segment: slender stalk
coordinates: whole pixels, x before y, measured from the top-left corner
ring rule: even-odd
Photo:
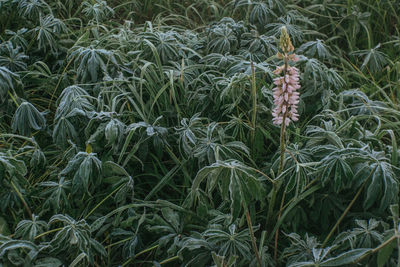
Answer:
[[[26,202],[21,193],[12,181],[10,179],[10,182],[15,191],[22,202],[24,206],[30,217],[31,219],[32,217],[32,213],[29,207]]]
[[[58,228],[54,229],[53,229],[45,232],[38,235],[34,238],[35,240],[41,238],[41,237],[51,233],[59,231],[63,229],[63,227]]]
[[[134,259],[142,255],[143,254],[144,254],[157,248],[158,248],[159,245],[155,245],[140,252],[135,255],[122,264],[122,267],[126,266],[127,265]]]
[[[110,244],[104,247],[107,249],[114,246],[125,242],[130,240],[134,238],[134,236],[132,236],[125,239],[121,240],[120,240],[114,243]]]
[[[400,240],[400,236],[398,235],[394,235],[388,239],[377,247],[373,249],[372,249],[363,255],[354,262],[355,263],[357,263],[364,259],[366,257],[377,252],[381,249],[388,245],[396,239]],[[400,264],[396,265],[399,266],[399,265]]]
[[[263,266],[262,265],[261,259],[259,253],[257,246],[256,239],[254,235],[253,226],[252,228],[252,223],[249,211],[247,207],[245,207],[246,211],[246,216],[247,222],[249,229],[252,242],[253,249],[255,252],[258,264],[259,267]]]
[[[252,123],[251,140],[251,141],[254,146],[256,127],[257,107],[257,92],[256,81],[254,64],[255,63],[251,62],[251,85],[252,105]]]
[[[67,64],[62,73],[52,94],[49,102],[48,109],[50,109],[52,102],[52,101],[59,86],[63,77],[69,66],[72,62],[74,58],[75,57],[72,57]]]
[[[285,133],[286,127],[285,123],[284,123],[287,116],[287,113],[285,113],[283,117],[283,122],[281,127],[280,138],[280,164],[278,174],[278,176],[282,173],[284,165],[285,144]]]
[[[109,194],[94,207],[84,218],[85,220],[99,207],[110,197],[120,189],[121,189],[124,184],[122,184],[119,186]]]
[[[279,229],[278,227],[275,233],[274,253],[274,257],[275,263],[277,260],[278,242],[279,234]],[[283,193],[283,194],[282,198],[278,215],[278,221],[280,220],[284,204],[286,192],[286,189]]]
[[[16,97],[15,99],[13,95],[9,90],[8,93],[11,98],[17,107],[19,107],[20,106],[18,102],[16,101]],[[16,95],[14,92],[15,96],[16,96]]]
[[[367,179],[359,189],[354,197],[341,216],[335,224],[333,228],[331,230],[328,235],[325,239],[322,245],[322,247],[325,247],[331,236],[332,236],[336,229],[347,214],[357,199],[361,193],[365,185],[367,180],[368,180],[372,173],[372,170],[368,178]]]
[[[179,259],[179,256],[175,256],[170,258],[169,258],[160,262],[161,266],[163,264],[165,264],[172,261]]]

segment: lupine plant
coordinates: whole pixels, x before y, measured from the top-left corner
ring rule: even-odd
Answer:
[[[213,0],[191,1],[165,0],[72,1],[48,0],[0,0],[0,266],[215,266],[219,267],[250,266],[266,267],[291,266],[400,266],[399,178],[400,172],[399,141],[400,37],[400,5],[394,0],[335,0]]]

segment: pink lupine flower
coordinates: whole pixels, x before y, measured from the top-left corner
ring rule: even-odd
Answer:
[[[287,66],[286,70],[281,67],[276,68],[275,74],[279,74],[283,72],[287,73],[283,76],[274,79],[274,83],[277,87],[273,88],[273,94],[275,107],[273,110],[273,124],[279,125],[283,123],[283,119],[285,116],[285,125],[288,126],[291,121],[298,121],[297,105],[299,102],[299,92],[296,91],[300,88],[299,82],[299,78],[298,69],[294,67]]]
[[[297,62],[298,58],[293,52],[294,48],[286,31],[286,29],[283,29],[281,37],[281,48],[283,53],[278,52],[277,57],[284,60],[285,64],[276,68],[273,73],[280,76],[274,79],[274,83],[276,86],[273,90],[274,104],[275,106],[272,113],[273,117],[273,123],[280,126],[283,122],[287,127],[291,121],[298,121],[297,105],[299,102],[299,92],[296,91],[300,89],[299,78],[299,73],[297,68],[289,65],[289,61]]]

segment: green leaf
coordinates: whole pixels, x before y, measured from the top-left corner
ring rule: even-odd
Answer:
[[[84,258],[88,258],[87,254],[83,252],[79,254],[69,266],[69,267],[73,267],[78,266],[76,265],[84,259]]]
[[[29,136],[32,130],[43,130],[46,125],[46,121],[44,117],[43,113],[40,112],[30,103],[24,100],[18,108],[15,113],[12,120],[12,128],[14,132],[18,132],[22,135]]]
[[[396,240],[395,238],[394,240],[382,248],[378,251],[377,260],[377,267],[383,267],[385,264],[390,258],[392,254],[394,249],[397,247]]]
[[[337,256],[324,261],[320,264],[321,267],[330,266],[342,266],[344,265],[353,263],[360,258],[371,251],[371,249],[355,249],[348,251],[341,254]]]
[[[58,267],[63,265],[63,264],[59,259],[51,257],[47,257],[45,258],[39,259],[35,261],[35,263],[34,267]]]
[[[5,217],[0,217],[0,235],[7,236],[10,234],[10,231],[7,223],[5,219],[3,218]]]

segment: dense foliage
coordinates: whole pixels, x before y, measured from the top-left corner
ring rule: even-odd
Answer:
[[[90,0],[0,0],[0,266],[357,266],[400,266],[399,184],[400,164],[398,143],[400,124],[400,4],[398,0],[199,0],[148,0],[116,1]],[[285,132],[272,123],[274,69],[282,63],[279,43],[282,27],[286,28],[299,59],[295,64],[300,73],[299,121],[290,123]]]

